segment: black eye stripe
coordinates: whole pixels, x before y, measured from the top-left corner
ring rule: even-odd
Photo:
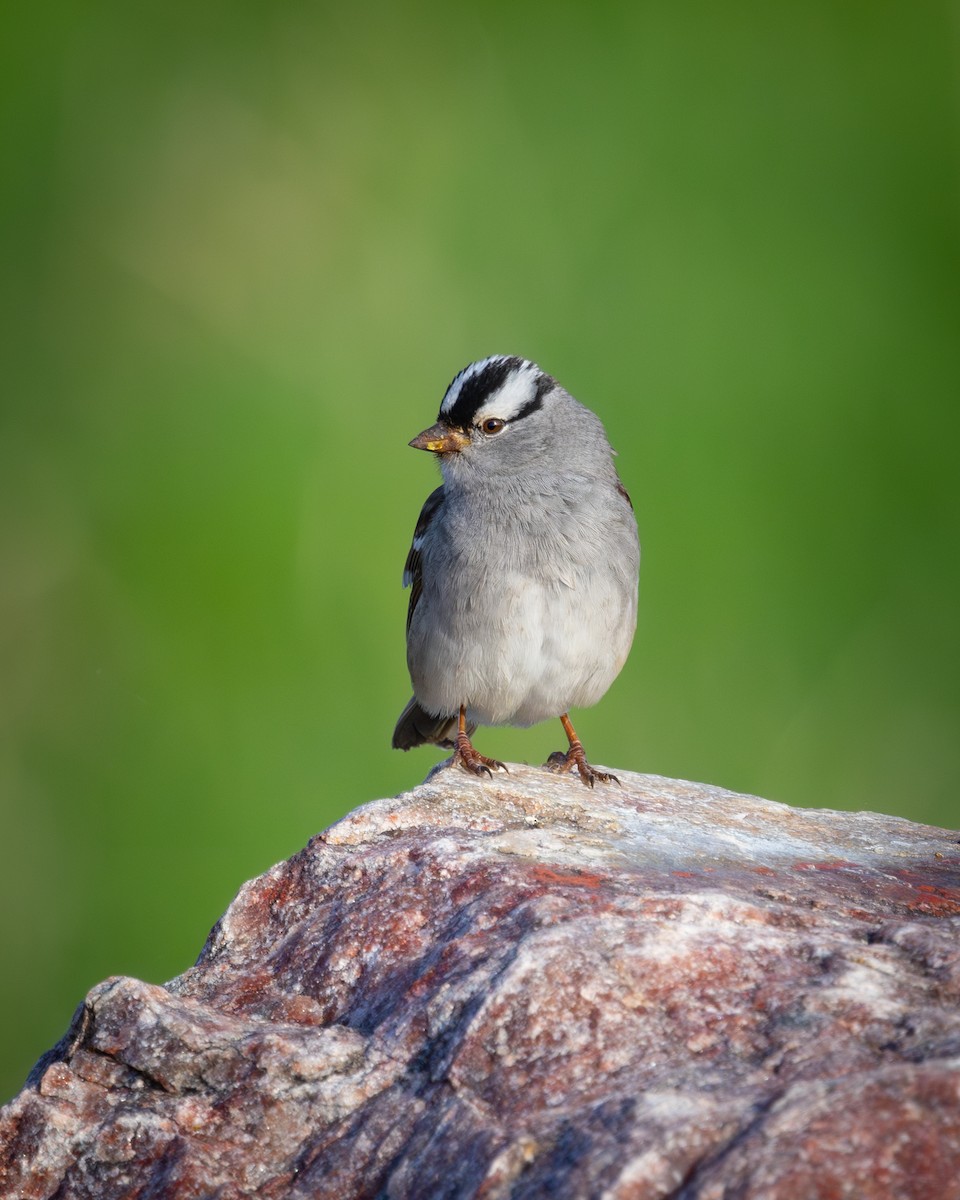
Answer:
[[[513,423],[524,418],[541,409],[543,404],[542,396],[538,394],[525,405],[510,419],[510,423]]]
[[[541,371],[537,381],[535,395],[537,401],[541,403],[544,396],[557,386],[555,379],[551,376]]]
[[[541,374],[538,378],[534,397],[529,401],[512,417],[507,420],[511,424],[540,410],[543,406],[543,399],[556,385],[555,380],[549,375]]]
[[[544,397],[557,386],[556,381],[548,374],[541,372],[537,379],[534,397],[510,420],[514,422],[542,409]]]

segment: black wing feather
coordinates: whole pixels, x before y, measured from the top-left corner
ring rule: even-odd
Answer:
[[[411,546],[406,561],[403,580],[405,586],[411,586],[411,593],[407,614],[406,629],[409,630],[415,608],[422,593],[422,557],[421,550],[422,540],[430,524],[441,507],[444,497],[444,489],[442,484],[430,494],[423,506],[416,525]]]

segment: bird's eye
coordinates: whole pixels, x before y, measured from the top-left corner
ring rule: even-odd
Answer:
[[[481,427],[484,433],[489,434],[495,434],[500,432],[505,426],[506,422],[502,419],[490,417],[484,420]]]

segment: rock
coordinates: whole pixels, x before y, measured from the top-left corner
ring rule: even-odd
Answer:
[[[0,1196],[14,1198],[316,1198],[565,1197],[804,1200],[820,1197],[960,1199],[960,848],[956,834],[885,816],[800,810],[711,787],[620,772],[621,784],[587,790],[575,779],[512,765],[510,775],[481,780],[443,769],[410,793],[353,811],[288,861],[246,884],[212,932],[195,967],[164,987],[114,978],[92,989],[60,1044],[40,1060],[24,1090],[0,1114]]]

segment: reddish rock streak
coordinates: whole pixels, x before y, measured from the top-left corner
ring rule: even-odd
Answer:
[[[0,1113],[0,1196],[28,1200],[362,1197],[567,1197],[804,1200],[839,1197],[958,1200],[960,1193],[960,849],[955,834],[881,816],[797,810],[708,787],[618,771],[623,786],[585,790],[579,782],[512,765],[510,777],[482,782],[445,770],[411,793],[359,809],[242,890],[212,933],[196,966],[165,987],[114,978],[92,989],[62,1042],[40,1061],[24,1091]]]

